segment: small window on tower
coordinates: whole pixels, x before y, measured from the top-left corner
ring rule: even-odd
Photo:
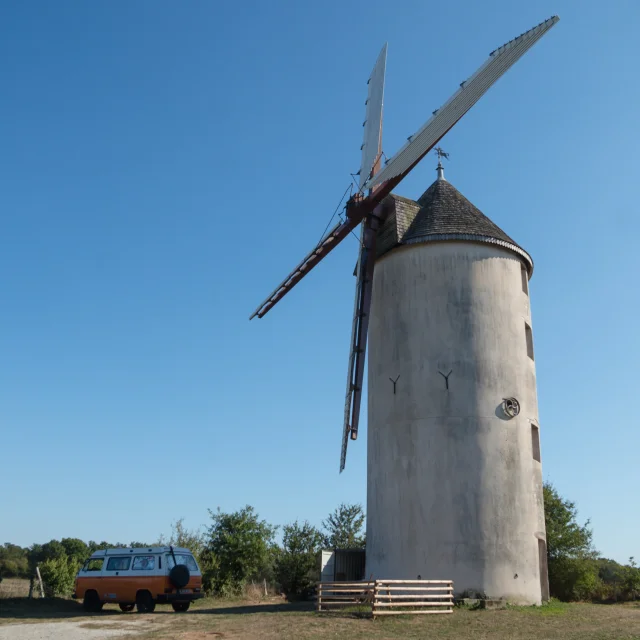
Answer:
[[[527,349],[527,353],[530,358],[534,361],[533,341],[531,328],[528,323],[525,322],[526,345]]]
[[[541,462],[540,445],[539,433],[539,429],[536,425],[532,424],[531,427],[532,445],[533,459],[537,461],[537,462]]]
[[[526,268],[524,264],[522,262],[521,265],[521,273],[522,289],[524,293],[528,295],[528,273]]]

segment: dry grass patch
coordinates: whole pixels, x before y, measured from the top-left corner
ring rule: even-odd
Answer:
[[[4,578],[0,583],[0,599],[29,597],[29,580],[18,578]]]

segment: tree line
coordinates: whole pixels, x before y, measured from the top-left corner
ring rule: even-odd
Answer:
[[[37,565],[51,594],[68,595],[72,592],[76,571],[95,549],[122,547],[172,545],[189,548],[194,554],[203,572],[203,587],[209,594],[221,596],[240,595],[252,584],[269,584],[291,598],[309,595],[319,575],[318,552],[324,548],[364,548],[366,542],[364,532],[365,515],[361,506],[342,504],[323,521],[320,530],[306,522],[294,522],[283,526],[281,543],[276,542],[277,527],[260,518],[251,505],[234,512],[209,511],[210,524],[202,530],[188,530],[180,519],[172,525],[171,534],[150,544],[138,542],[125,543],[85,542],[75,538],[66,538],[24,548],[7,543],[0,547],[0,575],[32,578]],[[593,533],[588,521],[582,525],[578,523],[576,505],[561,496],[552,484],[544,483],[544,498],[550,591],[552,596],[564,600],[618,601],[636,599],[640,596],[640,570],[632,557],[625,565],[600,556],[593,546]]]
[[[170,536],[161,536],[153,543],[134,541],[129,543],[85,542],[76,538],[66,538],[24,548],[10,543],[0,546],[0,577],[17,577],[30,579],[33,590],[36,565],[39,569],[48,595],[67,596],[73,592],[76,572],[95,550],[109,548],[145,547],[171,545],[188,548],[194,555],[203,573],[203,587],[207,593],[220,596],[241,595],[251,583],[265,583],[278,588],[289,597],[301,597],[307,595],[319,577],[318,552],[324,548],[365,548],[364,528],[365,516],[361,505],[340,504],[322,523],[322,528],[318,529],[307,522],[296,521],[282,527],[282,540],[279,545],[276,541],[277,527],[261,519],[251,505],[230,513],[209,510],[210,524],[202,530],[188,530],[181,519],[172,524]]]
[[[640,597],[640,569],[632,556],[625,565],[600,556],[592,543],[593,533],[588,521],[582,526],[577,523],[577,509],[575,503],[562,497],[551,483],[544,483],[544,501],[550,593],[556,598],[567,601],[615,601],[634,600]]]

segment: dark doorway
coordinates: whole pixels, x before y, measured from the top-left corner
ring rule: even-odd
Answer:
[[[365,550],[361,549],[335,549],[334,580],[339,581],[359,581],[364,579],[365,567]]]
[[[548,601],[550,596],[549,591],[548,569],[547,556],[546,543],[543,539],[538,539],[539,563],[539,568],[541,591],[541,598],[543,602]]]

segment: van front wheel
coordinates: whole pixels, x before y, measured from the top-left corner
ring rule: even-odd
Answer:
[[[139,613],[152,613],[155,609],[156,605],[151,595],[148,591],[142,591],[138,593],[136,599],[136,608]]]
[[[88,590],[85,594],[83,601],[83,607],[86,611],[93,612],[99,612],[103,609],[103,604],[100,600],[97,592],[93,590]]]
[[[190,605],[190,602],[173,602],[172,606],[175,612],[185,612],[189,609]]]

